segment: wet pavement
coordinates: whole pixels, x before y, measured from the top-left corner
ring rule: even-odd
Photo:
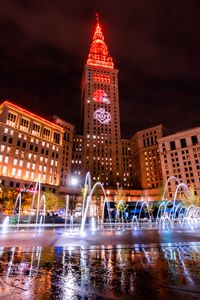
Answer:
[[[200,299],[200,243],[194,242],[185,245],[180,243],[157,245],[106,245],[87,246],[43,247],[15,247],[9,248],[0,247],[0,299],[40,299],[110,299],[188,299]]]

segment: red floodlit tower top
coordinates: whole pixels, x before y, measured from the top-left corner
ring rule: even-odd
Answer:
[[[107,45],[106,44],[104,41],[104,37],[99,21],[99,16],[100,15],[96,14],[97,20],[96,28],[93,36],[93,40],[91,45],[87,61],[87,65],[97,66],[112,69],[114,68],[114,64],[113,63],[112,58],[109,54]]]

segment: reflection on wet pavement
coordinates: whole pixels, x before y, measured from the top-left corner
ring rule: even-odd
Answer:
[[[98,246],[86,248],[82,247],[48,247],[44,248],[40,247],[26,248],[0,248],[0,299],[85,299],[186,299],[200,299],[200,244],[192,245],[167,245],[159,247],[152,246],[146,247],[125,245],[113,247]]]

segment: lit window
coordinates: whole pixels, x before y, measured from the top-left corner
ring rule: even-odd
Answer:
[[[33,123],[33,127],[32,134],[38,136],[39,136],[40,130],[40,125],[39,125],[35,123]]]
[[[0,161],[1,163],[3,159],[3,155],[0,155]]]
[[[26,171],[26,178],[30,178],[29,177],[30,172],[28,171]]]
[[[20,176],[21,178],[22,171],[23,170],[19,169],[17,174],[19,178]]]
[[[3,175],[6,175],[7,169],[7,167],[5,166],[3,166]]]
[[[4,152],[5,148],[5,145],[1,145],[1,152]]]
[[[29,120],[22,118],[21,117],[20,125],[20,129],[27,132],[28,130],[29,124]]]
[[[16,115],[12,113],[11,114],[9,111],[7,120],[6,124],[7,124],[14,127],[15,125],[16,119]]]
[[[27,168],[30,168],[30,162],[27,163]]]
[[[51,133],[50,129],[44,128],[43,131],[43,138],[48,139],[46,140],[50,140],[50,133]]]
[[[4,162],[7,163],[8,163],[9,158],[10,157],[6,156]]]
[[[8,133],[8,128],[5,128],[4,131],[4,133]]]
[[[12,173],[11,171],[12,176],[15,176],[16,172],[16,168],[12,168]]]
[[[23,160],[20,160],[19,165],[19,166],[23,166]]]
[[[32,155],[32,153],[29,153],[28,156],[29,159],[31,159]]]
[[[13,164],[13,165],[17,165],[18,160],[16,159],[14,159]]]
[[[34,162],[32,165],[32,169],[35,170],[35,166],[36,166]]]

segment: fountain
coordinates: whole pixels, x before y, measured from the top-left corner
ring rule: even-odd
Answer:
[[[17,231],[19,226],[20,221],[21,209],[21,202],[22,198],[21,195],[21,191],[17,196],[14,207],[13,214],[13,218],[16,213],[16,211],[18,211],[18,215],[17,226]],[[18,208],[17,206],[18,204]]]
[[[6,234],[8,230],[9,222],[9,216],[6,216],[2,224],[2,226],[1,233]]]
[[[62,224],[45,224],[46,206],[45,196],[41,194],[39,181],[36,183],[31,204],[31,213],[36,205],[35,222],[31,224],[31,217],[30,215],[28,224],[22,224],[20,219],[21,215],[21,193],[16,197],[14,212],[18,212],[16,225],[9,224],[9,217],[6,217],[1,227],[1,231],[4,241],[10,238],[7,233],[8,228],[17,228],[18,234],[10,230],[8,234],[12,234],[12,240],[19,239],[21,233],[28,239],[28,244],[33,243],[33,245],[38,246],[48,241],[53,244],[59,242],[57,234],[61,235],[60,239],[62,243],[69,243],[72,241],[80,244],[86,241],[95,239],[96,242],[100,238],[102,243],[107,236],[115,237],[117,243],[124,235],[131,235],[131,238],[136,239],[140,236],[140,231],[145,231],[144,236],[148,235],[147,231],[153,230],[162,236],[164,230],[172,233],[177,231],[186,232],[192,230],[196,230],[200,228],[200,208],[193,205],[185,207],[183,203],[177,201],[179,191],[184,191],[186,195],[190,192],[185,184],[181,183],[177,180],[177,186],[172,200],[162,200],[158,208],[157,213],[153,219],[152,208],[153,202],[143,196],[136,203],[131,220],[125,222],[119,215],[120,205],[125,206],[124,201],[119,199],[116,209],[116,217],[111,220],[110,203],[107,198],[105,190],[101,182],[96,182],[92,187],[90,175],[88,172],[85,181],[85,192],[82,199],[82,218],[78,224],[76,218],[72,213],[69,217],[69,195],[66,195],[65,212],[65,216]],[[95,210],[92,201],[95,189],[99,187],[103,196],[103,201],[101,207],[101,221],[95,214]],[[28,227],[26,233],[18,229]],[[21,234],[23,242],[25,237]],[[173,176],[170,180],[176,180]],[[48,231],[44,230],[49,227]],[[162,199],[166,198],[163,195]]]

